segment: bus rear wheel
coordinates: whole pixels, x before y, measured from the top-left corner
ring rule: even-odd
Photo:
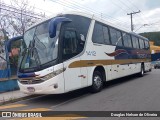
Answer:
[[[145,73],[144,69],[144,65],[142,63],[141,66],[141,70],[139,74],[140,77],[143,77],[144,75],[144,71]]]
[[[100,92],[103,87],[103,81],[102,74],[98,71],[94,71],[92,79],[92,85],[90,89],[92,93],[95,93]]]

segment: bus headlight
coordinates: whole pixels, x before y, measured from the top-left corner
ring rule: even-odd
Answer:
[[[57,70],[50,73],[40,78],[40,79],[46,81],[44,80],[48,80],[52,78],[65,71],[66,69],[67,68],[64,68]]]

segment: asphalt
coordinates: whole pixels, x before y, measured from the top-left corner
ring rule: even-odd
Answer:
[[[101,92],[94,94],[90,93],[87,88],[68,93],[59,95],[43,95],[38,97],[20,101],[10,104],[8,104],[4,106],[0,106],[0,111],[19,111],[23,110],[30,111],[34,110],[35,111],[160,111],[160,102],[159,104],[160,98],[160,69],[157,69],[147,73],[142,77],[138,77],[135,75],[123,78],[110,81],[106,83],[104,88]],[[115,119],[116,120],[128,120],[132,119],[141,120],[159,120],[160,118],[153,117],[133,118],[118,118],[120,117],[115,118],[103,117],[99,118],[93,117],[90,118],[85,116],[82,116],[81,120],[82,119],[96,120],[100,119],[111,120]],[[79,119],[81,118],[73,118],[75,119]]]

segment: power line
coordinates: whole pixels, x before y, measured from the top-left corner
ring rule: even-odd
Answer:
[[[149,24],[151,25],[155,24],[160,23],[160,19],[159,21]]]
[[[119,5],[115,3],[112,1],[111,0],[112,3],[121,9],[125,12],[127,13],[128,11],[123,8]],[[121,2],[128,8],[132,10],[134,13],[134,11],[125,4],[123,3],[125,2],[119,1]],[[131,18],[131,24],[133,22],[132,19],[132,15]],[[131,31],[133,29],[133,25],[132,24]]]
[[[83,5],[79,5],[79,3],[74,1],[73,3],[73,1],[71,2],[67,1],[67,2],[80,7],[81,8],[86,9],[84,10],[88,10],[95,13],[95,12],[99,14],[104,14],[102,15],[116,20],[121,21],[117,19],[112,17],[112,16],[102,13],[99,11],[94,10],[90,8],[82,6]]]
[[[135,11],[131,8],[124,2],[120,0],[118,1],[120,2],[129,9],[133,12]],[[142,23],[147,23],[146,20],[145,20],[140,16],[136,14],[137,16],[141,18],[144,22]],[[129,3],[128,0],[127,2]],[[137,8],[139,11],[138,7]],[[142,22],[141,20],[140,22]]]
[[[106,16],[103,18],[108,18],[108,17],[112,19],[112,20],[115,19],[113,20],[120,22],[118,23],[128,24],[128,22],[120,21],[120,20],[106,14],[99,12],[101,11],[95,11],[102,14],[100,15],[102,16]],[[95,10],[92,9],[94,12]],[[90,9],[92,8],[88,8]],[[85,6],[85,8],[86,8],[86,7]]]
[[[112,1],[111,1],[113,4],[121,9],[125,12],[127,13],[128,11],[123,8],[119,5]],[[131,8],[129,8],[125,3],[125,6],[133,11]],[[125,2],[120,1],[123,3]]]
[[[88,12],[88,11],[100,16],[104,18],[111,19],[111,17],[113,22],[113,20],[120,23],[122,23],[122,21],[120,22],[120,21],[108,15],[103,14],[92,9],[84,7],[80,5],[78,4],[80,3],[74,2],[75,3],[67,1],[67,3],[71,3],[69,4],[72,5],[72,9],[75,10],[76,9],[83,10]],[[64,6],[71,8],[71,6],[69,6],[66,5],[66,2],[60,1],[62,2],[51,0],[53,2],[60,4]],[[125,22],[124,24],[126,24]]]
[[[44,17],[45,16],[41,14],[37,14],[30,11],[23,11],[14,7],[8,5],[3,3],[1,3],[0,9],[6,11],[8,11],[14,13],[20,14],[30,17],[38,19],[40,19]]]
[[[114,3],[116,2],[111,1],[113,4],[121,9],[126,13],[129,12],[123,8],[118,4]],[[124,5],[128,8],[132,10],[134,12],[132,9],[125,4],[124,4],[125,3],[121,1],[119,2],[123,3],[123,5]]]
[[[134,31],[136,32],[142,28],[142,27],[153,28],[158,28],[155,26],[160,26],[160,19],[159,21],[149,24],[144,24],[141,26],[136,30]]]
[[[120,2],[129,9],[133,12],[135,10],[133,10],[124,2],[120,0],[118,1]]]
[[[44,16],[43,17],[45,16],[45,12],[48,12],[48,13],[53,13],[53,12],[46,10],[34,6],[29,5],[29,6],[34,8],[38,10],[40,10],[44,12]],[[21,3],[17,1],[18,4],[21,4]],[[6,4],[7,6],[10,6],[10,5]],[[41,16],[42,14],[39,14]],[[46,11],[44,12],[44,11]],[[4,3],[3,3],[4,4]],[[35,13],[34,13],[35,14]]]
[[[127,2],[131,4],[133,6],[138,10],[140,9],[134,4],[133,4],[131,0],[127,0]],[[141,15],[137,14],[137,16],[138,16],[144,21],[146,22],[144,23],[148,23],[149,22],[145,20]],[[142,13],[144,12],[139,13],[142,14],[144,16],[146,16]]]
[[[117,4],[113,1],[111,1],[114,5],[118,7],[127,13],[128,11],[124,9],[119,5]]]
[[[133,32],[137,32],[139,30],[143,27],[148,26],[148,24],[143,24],[143,25]]]
[[[133,4],[131,0],[126,0],[133,5],[136,9],[140,9],[134,4]]]

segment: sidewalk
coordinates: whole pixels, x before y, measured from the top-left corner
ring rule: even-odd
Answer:
[[[7,92],[3,93],[0,93],[0,105],[4,104],[5,103],[10,101],[14,101],[18,99],[24,98],[30,96],[29,94],[25,94],[21,92],[18,90],[14,91]]]

